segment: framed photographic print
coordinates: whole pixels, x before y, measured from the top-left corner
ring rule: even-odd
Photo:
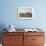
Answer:
[[[30,7],[19,7],[18,10],[18,19],[33,19],[34,17],[34,8]]]

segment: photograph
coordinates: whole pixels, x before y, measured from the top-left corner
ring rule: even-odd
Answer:
[[[34,15],[34,8],[28,7],[19,7],[18,10],[18,19],[33,19]]]

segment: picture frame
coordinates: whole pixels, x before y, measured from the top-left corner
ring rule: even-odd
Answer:
[[[34,19],[34,8],[30,7],[19,7],[18,10],[18,19]]]

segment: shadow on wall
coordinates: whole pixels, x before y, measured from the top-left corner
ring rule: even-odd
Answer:
[[[0,43],[2,43],[2,35],[3,37],[2,32],[3,32],[7,31],[3,29],[6,28],[4,24],[0,24]]]

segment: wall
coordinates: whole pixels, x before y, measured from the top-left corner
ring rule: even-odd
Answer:
[[[3,28],[9,25],[9,24],[13,24],[16,28],[27,28],[31,27],[29,28],[34,27],[38,27],[42,28],[46,33],[46,0],[0,0],[0,27],[2,28],[3,26]],[[34,9],[34,11],[35,19],[29,20],[18,20],[17,17],[17,8],[20,7],[33,7]],[[40,26],[39,27],[39,25],[40,25]]]
[[[46,28],[46,20],[45,22],[46,18],[46,5],[45,7],[46,1],[44,0],[1,0],[1,10],[0,21],[0,25],[2,23],[3,24],[7,26],[7,25],[11,24],[15,25],[16,28],[23,28],[28,27],[26,28],[31,27],[38,27],[40,25],[42,27]],[[17,17],[17,8],[20,7],[33,7],[34,9],[34,11],[35,19],[31,20],[18,20]]]

